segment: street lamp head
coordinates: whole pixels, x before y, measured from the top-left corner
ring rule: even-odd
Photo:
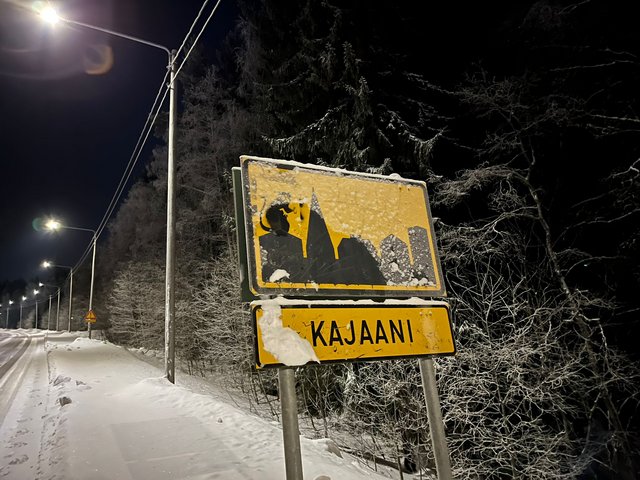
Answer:
[[[52,263],[48,261],[46,261],[46,260],[42,262],[42,267],[44,268],[48,268],[52,266]]]
[[[45,6],[40,12],[41,17],[48,23],[53,24],[51,25],[55,24],[60,21],[60,18],[54,9],[50,6]]]
[[[62,224],[57,220],[53,219],[49,219],[45,224],[45,228],[50,231],[55,231],[59,230],[62,226]]]
[[[39,292],[39,290],[35,289],[33,291],[34,296],[38,294]]]
[[[39,281],[38,286],[41,287],[45,286],[46,285],[41,282],[40,283]]]
[[[23,302],[27,300],[27,297],[23,295],[22,298],[22,300]]]
[[[9,305],[11,305],[15,302],[13,300],[9,300],[8,304],[9,302]]]

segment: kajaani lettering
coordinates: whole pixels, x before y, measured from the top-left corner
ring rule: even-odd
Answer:
[[[395,319],[382,320],[378,319],[374,322],[361,321],[359,325],[351,319],[347,326],[341,329],[335,320],[329,321],[310,321],[311,335],[314,347],[321,345],[330,347],[336,345],[354,345],[390,343],[402,343],[406,341],[413,342],[413,332],[410,319]]]

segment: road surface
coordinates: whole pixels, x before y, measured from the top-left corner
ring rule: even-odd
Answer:
[[[38,459],[33,450],[33,444],[40,445],[47,434],[47,403],[42,401],[42,393],[48,392],[48,370],[44,345],[46,334],[49,341],[56,338],[57,333],[32,330],[10,330],[0,329],[0,433],[0,465],[10,465],[16,478],[42,478],[38,469]]]

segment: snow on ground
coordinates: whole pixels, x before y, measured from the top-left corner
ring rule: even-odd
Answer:
[[[50,332],[44,340],[40,337],[34,353],[30,355],[28,368],[10,411],[0,429],[0,479],[76,479],[81,480],[146,479],[161,480],[170,479],[281,480],[285,478],[281,428],[277,423],[258,418],[221,400],[222,396],[203,395],[186,386],[171,384],[164,378],[161,370],[136,358],[125,349],[103,341]],[[318,480],[348,480],[386,478],[359,464],[356,459],[340,452],[330,439],[312,440],[301,438],[304,478]]]

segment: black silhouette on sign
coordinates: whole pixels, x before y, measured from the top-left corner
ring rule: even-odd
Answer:
[[[259,237],[261,252],[262,280],[265,282],[278,281],[295,283],[385,285],[386,280],[379,267],[379,261],[376,257],[372,245],[354,237],[342,239],[337,248],[338,258],[336,257],[327,226],[322,216],[313,208],[309,210],[308,228],[306,245],[307,257],[303,256],[303,245],[301,239],[289,233],[290,229],[288,217],[294,210],[292,204],[279,203],[269,206],[260,224],[268,233]],[[299,221],[306,222],[305,217]]]

